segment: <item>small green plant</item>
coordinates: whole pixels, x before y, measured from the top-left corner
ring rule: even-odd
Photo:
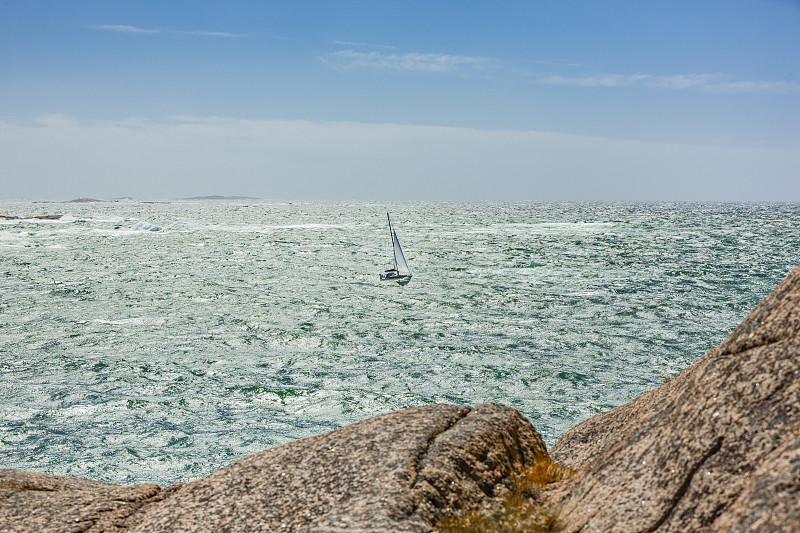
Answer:
[[[489,509],[473,509],[454,516],[445,516],[436,523],[437,530],[441,533],[541,533],[559,531],[558,510],[554,508],[545,506],[541,503],[540,490],[548,484],[568,478],[575,472],[570,468],[554,463],[546,455],[540,457],[511,478],[511,485],[509,493],[504,499],[501,506]]]

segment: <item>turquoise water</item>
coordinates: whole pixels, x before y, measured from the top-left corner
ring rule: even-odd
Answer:
[[[64,215],[60,220],[0,220],[0,466],[127,483],[154,481],[163,484],[200,477],[244,455],[392,410],[432,402],[466,404],[498,402],[515,407],[531,420],[549,445],[576,422],[630,400],[672,376],[714,346],[800,261],[800,204],[364,203],[284,203],[252,200],[235,202],[0,203],[0,216]],[[391,265],[391,247],[384,217],[389,208],[414,277],[406,287],[378,282],[378,274]]]

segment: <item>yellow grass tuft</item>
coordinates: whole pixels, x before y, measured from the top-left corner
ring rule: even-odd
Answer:
[[[558,510],[540,504],[540,490],[548,484],[569,478],[575,472],[570,468],[554,463],[545,455],[512,477],[510,491],[499,508],[485,509],[476,509],[443,518],[437,522],[436,527],[440,533],[541,533],[559,531]]]
[[[501,508],[492,511],[480,510],[473,510],[457,516],[444,518],[437,523],[437,528],[440,533],[524,533],[554,532],[558,531],[558,517],[556,511],[532,503],[528,500],[508,499]]]
[[[549,484],[567,479],[574,474],[574,470],[565,466],[553,462],[546,456],[539,458],[533,463],[524,468],[521,472],[512,477],[512,493],[516,492],[533,497],[537,496],[541,488]]]

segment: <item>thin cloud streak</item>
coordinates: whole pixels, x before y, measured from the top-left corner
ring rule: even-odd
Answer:
[[[394,50],[397,48],[393,46],[369,43],[346,41],[334,40],[326,41],[327,45],[328,44],[343,46],[349,46],[377,48],[389,49]]]
[[[632,85],[649,77],[644,74],[621,75],[613,74],[605,74],[603,75],[598,75],[578,77],[568,77],[556,75],[546,77],[541,80],[542,83],[556,85],[566,85],[592,87],[619,87]]]
[[[668,90],[680,90],[695,89],[710,93],[759,93],[792,94],[800,92],[800,84],[783,81],[727,81],[728,77],[720,74],[680,74],[665,76],[657,76],[639,73],[625,75],[619,74],[607,74],[571,77],[556,75],[548,76],[540,79],[539,83],[554,85],[592,87],[627,87],[640,86]]]
[[[213,37],[222,37],[229,38],[240,37],[243,35],[228,32],[210,31],[197,30],[193,31],[188,31],[170,30],[169,33],[174,33],[188,35],[206,36]]]
[[[105,30],[109,31],[122,33],[145,34],[152,34],[163,33],[159,30],[140,28],[128,25],[101,25],[96,27],[96,29]]]
[[[640,87],[674,91],[697,90],[708,93],[747,94],[800,94],[800,84],[786,81],[731,81],[729,76],[721,74],[695,74],[655,75],[643,73],[621,74],[608,73],[580,76],[551,75],[538,78],[538,83],[552,85],[609,88]],[[349,49],[319,55],[319,59],[331,68],[344,71],[361,69],[390,70],[410,72],[453,73],[482,70],[500,65],[499,61],[487,57],[432,53],[388,53],[375,51],[365,52]],[[380,46],[344,41],[327,41],[331,44],[353,46]],[[531,63],[549,65],[557,65],[548,61],[540,60]]]
[[[719,80],[722,76],[710,74],[708,75],[690,74],[677,74],[679,75],[647,77],[646,82],[646,86],[670,90],[681,90],[695,88],[699,88],[704,90],[717,82],[714,80]]]
[[[800,93],[800,84],[782,81],[773,82],[765,81],[742,81],[740,82],[730,82],[718,83],[705,88],[706,92],[725,93],[764,93],[795,94]]]
[[[172,34],[230,38],[241,37],[244,35],[227,32],[214,31],[196,30],[153,29],[147,28],[143,28],[127,25],[99,25],[96,29],[121,33],[136,34]]]
[[[489,66],[492,62],[489,58],[481,57],[431,53],[388,54],[379,52],[360,52],[353,50],[343,50],[319,56],[321,60],[332,68],[341,70],[364,69],[384,69],[402,71],[442,73],[454,73],[466,69],[478,69]]]

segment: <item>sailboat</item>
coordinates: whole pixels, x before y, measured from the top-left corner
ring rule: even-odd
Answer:
[[[381,281],[395,281],[401,285],[405,285],[409,283],[412,277],[407,263],[395,231],[392,226],[388,211],[387,217],[393,249],[393,260],[394,268],[386,270],[384,273],[380,274]]]

